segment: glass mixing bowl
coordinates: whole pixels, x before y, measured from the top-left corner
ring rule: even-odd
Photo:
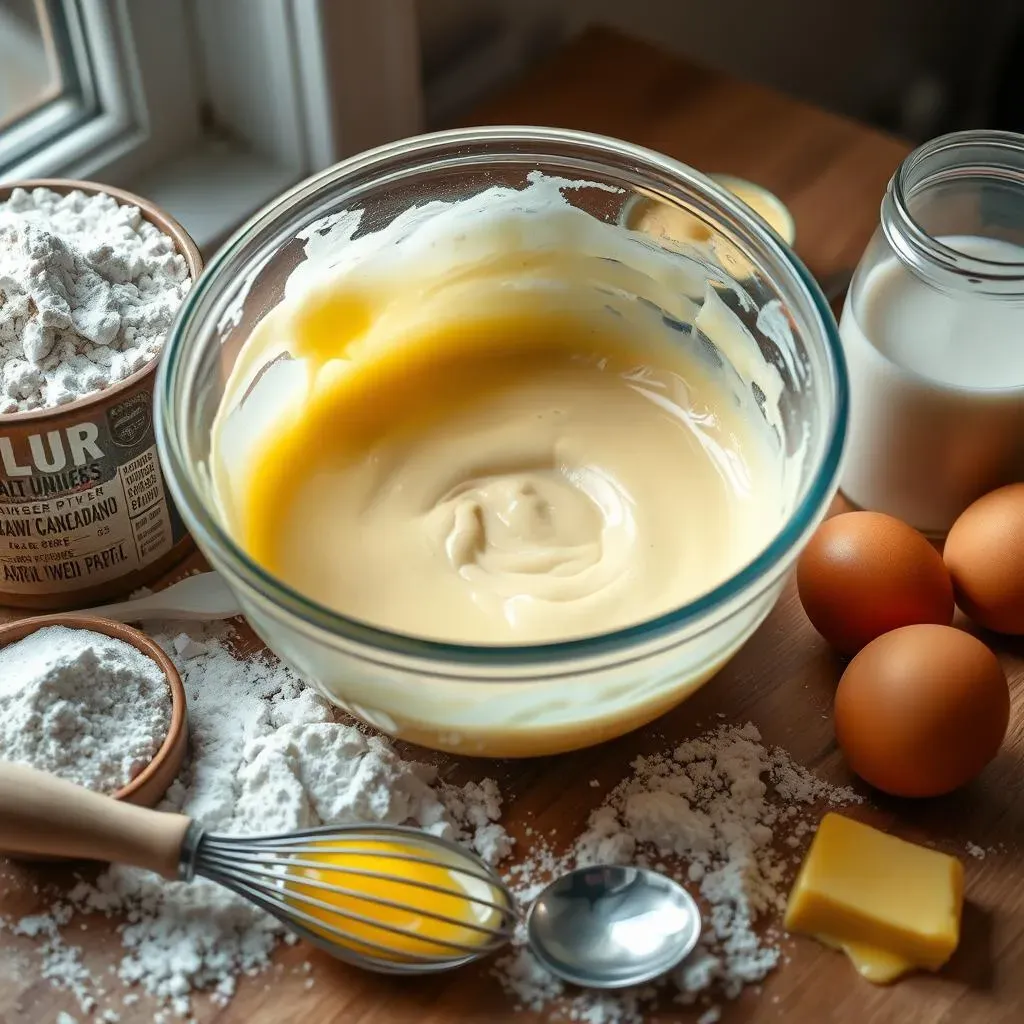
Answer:
[[[779,237],[729,193],[701,174],[667,157],[618,140],[566,130],[518,127],[458,130],[409,139],[356,156],[304,182],[258,213],[216,254],[184,303],[166,346],[157,389],[156,418],[160,451],[175,499],[200,548],[235,591],[250,623],[269,647],[337,704],[382,732],[436,749],[485,756],[531,756],[584,747],[627,732],[659,716],[692,693],[720,669],[762,622],[779,594],[786,573],[836,493],[847,420],[847,377],[834,319],[811,276]],[[242,343],[257,322],[282,299],[285,279],[306,256],[302,233],[325,215],[358,208],[366,212],[359,231],[377,229],[414,204],[472,196],[497,184],[521,189],[533,171],[605,186],[566,190],[566,201],[622,231],[626,213],[646,204],[659,226],[648,242],[685,258],[667,223],[701,224],[699,235],[750,300],[735,308],[764,356],[781,374],[780,414],[785,451],[802,453],[785,520],[760,554],[713,590],[657,619],[594,637],[544,645],[490,647],[441,643],[392,633],[335,612],[304,597],[254,563],[229,535],[215,500],[210,470],[211,428]]]

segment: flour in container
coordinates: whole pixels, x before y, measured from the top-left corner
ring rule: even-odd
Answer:
[[[148,765],[168,734],[172,712],[170,690],[161,666],[126,642],[89,630],[49,625],[0,650],[0,758],[37,768],[91,789],[111,794],[127,784]]]
[[[0,207],[0,414],[56,407],[102,390],[136,372],[157,355],[190,282],[187,264],[169,237],[143,218],[137,206],[122,205],[109,195],[87,195],[77,190],[63,196],[42,187],[30,192],[19,188]]]

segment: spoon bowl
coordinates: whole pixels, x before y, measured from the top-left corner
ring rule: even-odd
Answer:
[[[531,906],[526,922],[528,944],[536,957],[550,972],[571,983],[587,988],[608,989],[623,988],[651,981],[677,966],[694,948],[700,936],[701,921],[699,908],[690,894],[674,880],[651,870],[621,866],[594,866],[574,870],[551,883]]]

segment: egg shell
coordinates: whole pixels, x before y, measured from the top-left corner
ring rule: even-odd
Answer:
[[[996,632],[1019,635],[1024,633],[1024,483],[1009,485],[984,495],[967,508],[955,522],[947,537],[944,550],[944,560],[953,581],[957,603],[968,616],[979,625]]]
[[[835,696],[834,719],[837,742],[851,769],[865,781],[890,795],[910,797],[935,796],[950,792],[974,778],[994,758],[1008,727],[1010,703],[1007,679],[995,654],[974,636],[949,626],[916,625],[897,629],[871,642],[853,659],[842,676]]]
[[[953,587],[941,555],[922,534],[896,518],[877,512],[859,511],[838,515],[824,522],[811,539],[797,564],[797,583],[800,600],[812,625],[831,645],[844,654],[854,654],[878,636],[902,626],[923,623],[949,625],[954,613]]]

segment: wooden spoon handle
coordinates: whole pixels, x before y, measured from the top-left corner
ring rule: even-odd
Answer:
[[[163,813],[131,805],[91,791],[51,775],[23,766],[0,761],[0,848],[7,852],[117,862],[149,869],[169,879],[177,879],[180,850],[190,820],[184,815]]]

